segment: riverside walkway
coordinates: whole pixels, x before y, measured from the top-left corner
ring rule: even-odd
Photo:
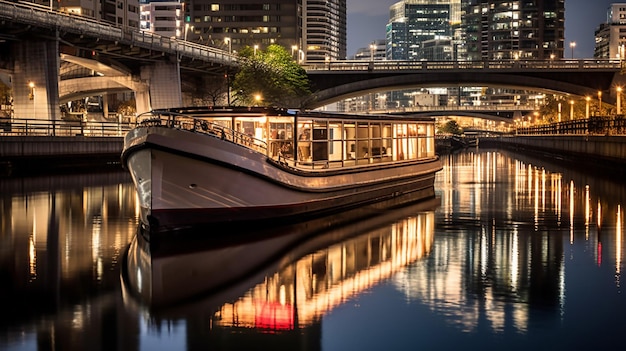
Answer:
[[[106,167],[111,168],[119,167],[120,156],[123,145],[123,137],[133,126],[129,123],[107,122],[51,121],[27,119],[0,119],[0,175],[43,173],[54,171],[73,170],[81,168]]]
[[[606,176],[622,178],[626,173],[626,117],[622,115],[615,117],[595,117],[534,126],[516,129],[512,134],[480,138],[479,143],[480,147],[499,147],[536,154],[561,161],[574,163],[587,167],[589,171],[602,173]]]

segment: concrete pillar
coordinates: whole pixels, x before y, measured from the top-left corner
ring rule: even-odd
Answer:
[[[153,109],[169,108],[182,106],[182,98],[181,85],[180,70],[178,62],[158,62],[158,63],[141,67],[141,80],[148,83],[149,89],[149,106]],[[139,98],[136,93],[137,108],[139,113]]]
[[[150,94],[148,89],[143,89],[141,90],[135,90],[134,92],[136,104],[136,111],[137,115],[147,112],[151,111],[150,98]]]
[[[102,96],[103,102],[102,100],[103,108],[103,117],[104,119],[108,119],[109,113],[108,98],[108,94],[106,93],[105,92]]]
[[[18,118],[31,118],[43,120],[60,120],[59,95],[59,86],[58,82],[59,72],[59,51],[58,40],[25,40],[13,43],[14,59],[14,71],[12,77],[13,100],[14,116]]]

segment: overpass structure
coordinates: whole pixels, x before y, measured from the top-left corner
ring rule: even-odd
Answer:
[[[152,109],[182,105],[181,84],[181,75],[197,76],[198,72],[223,76],[228,69],[238,65],[237,57],[225,51],[175,38],[169,38],[80,16],[58,11],[28,3],[0,0],[0,71],[10,75],[13,92],[13,107],[16,116],[56,120],[60,119],[59,104],[81,97],[119,91],[134,91],[137,102],[138,113]]]
[[[315,108],[348,98],[370,93],[425,87],[487,86],[562,93],[580,96],[597,96],[599,91],[603,102],[615,104],[617,96],[616,86],[626,87],[626,77],[623,73],[623,62],[619,60],[584,59],[580,60],[543,60],[523,61],[519,60],[497,61],[442,61],[438,62],[426,61],[332,61],[304,66],[312,83],[314,94],[302,104],[311,108]]]

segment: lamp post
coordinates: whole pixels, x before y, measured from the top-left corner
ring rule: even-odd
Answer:
[[[193,30],[194,28],[194,26],[190,26],[187,22],[185,25],[184,37],[184,41],[187,41],[187,34],[190,29]]]
[[[573,113],[574,101],[572,100],[569,101],[570,107],[570,118],[569,116],[570,121],[573,120]]]
[[[621,96],[622,88],[623,87],[619,86],[616,88],[617,92],[617,102],[616,107],[617,111],[617,115],[621,115]]]
[[[591,98],[588,96],[587,95],[585,99],[586,101],[586,116],[585,114],[586,119],[589,119],[590,103]]]
[[[598,111],[598,116],[601,116],[602,114],[602,91],[598,91],[598,104],[599,102]]]
[[[225,37],[224,40],[224,42],[228,44],[228,50],[229,54],[232,54],[232,41],[230,37]]]
[[[29,95],[29,99],[32,100],[33,100],[33,114],[32,118],[35,118],[35,114],[36,106],[34,98],[35,98],[35,83],[31,81],[28,83],[29,89],[30,87]]]
[[[576,46],[576,42],[570,42],[570,45],[569,43],[571,50],[571,57],[573,60],[574,56],[574,49]]]

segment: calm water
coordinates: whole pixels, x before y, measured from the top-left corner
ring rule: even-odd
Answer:
[[[472,150],[444,158],[445,169],[437,175],[435,200],[391,210],[349,213],[359,220],[347,226],[333,226],[334,218],[246,235],[246,242],[179,242],[150,247],[137,238],[138,211],[133,186],[126,173],[0,180],[0,350],[466,350],[625,349],[626,295],[622,292],[621,273],[624,268],[624,208],[626,187],[622,182],[596,179],[573,170],[497,150]],[[205,234],[221,237],[235,233],[213,231]]]

